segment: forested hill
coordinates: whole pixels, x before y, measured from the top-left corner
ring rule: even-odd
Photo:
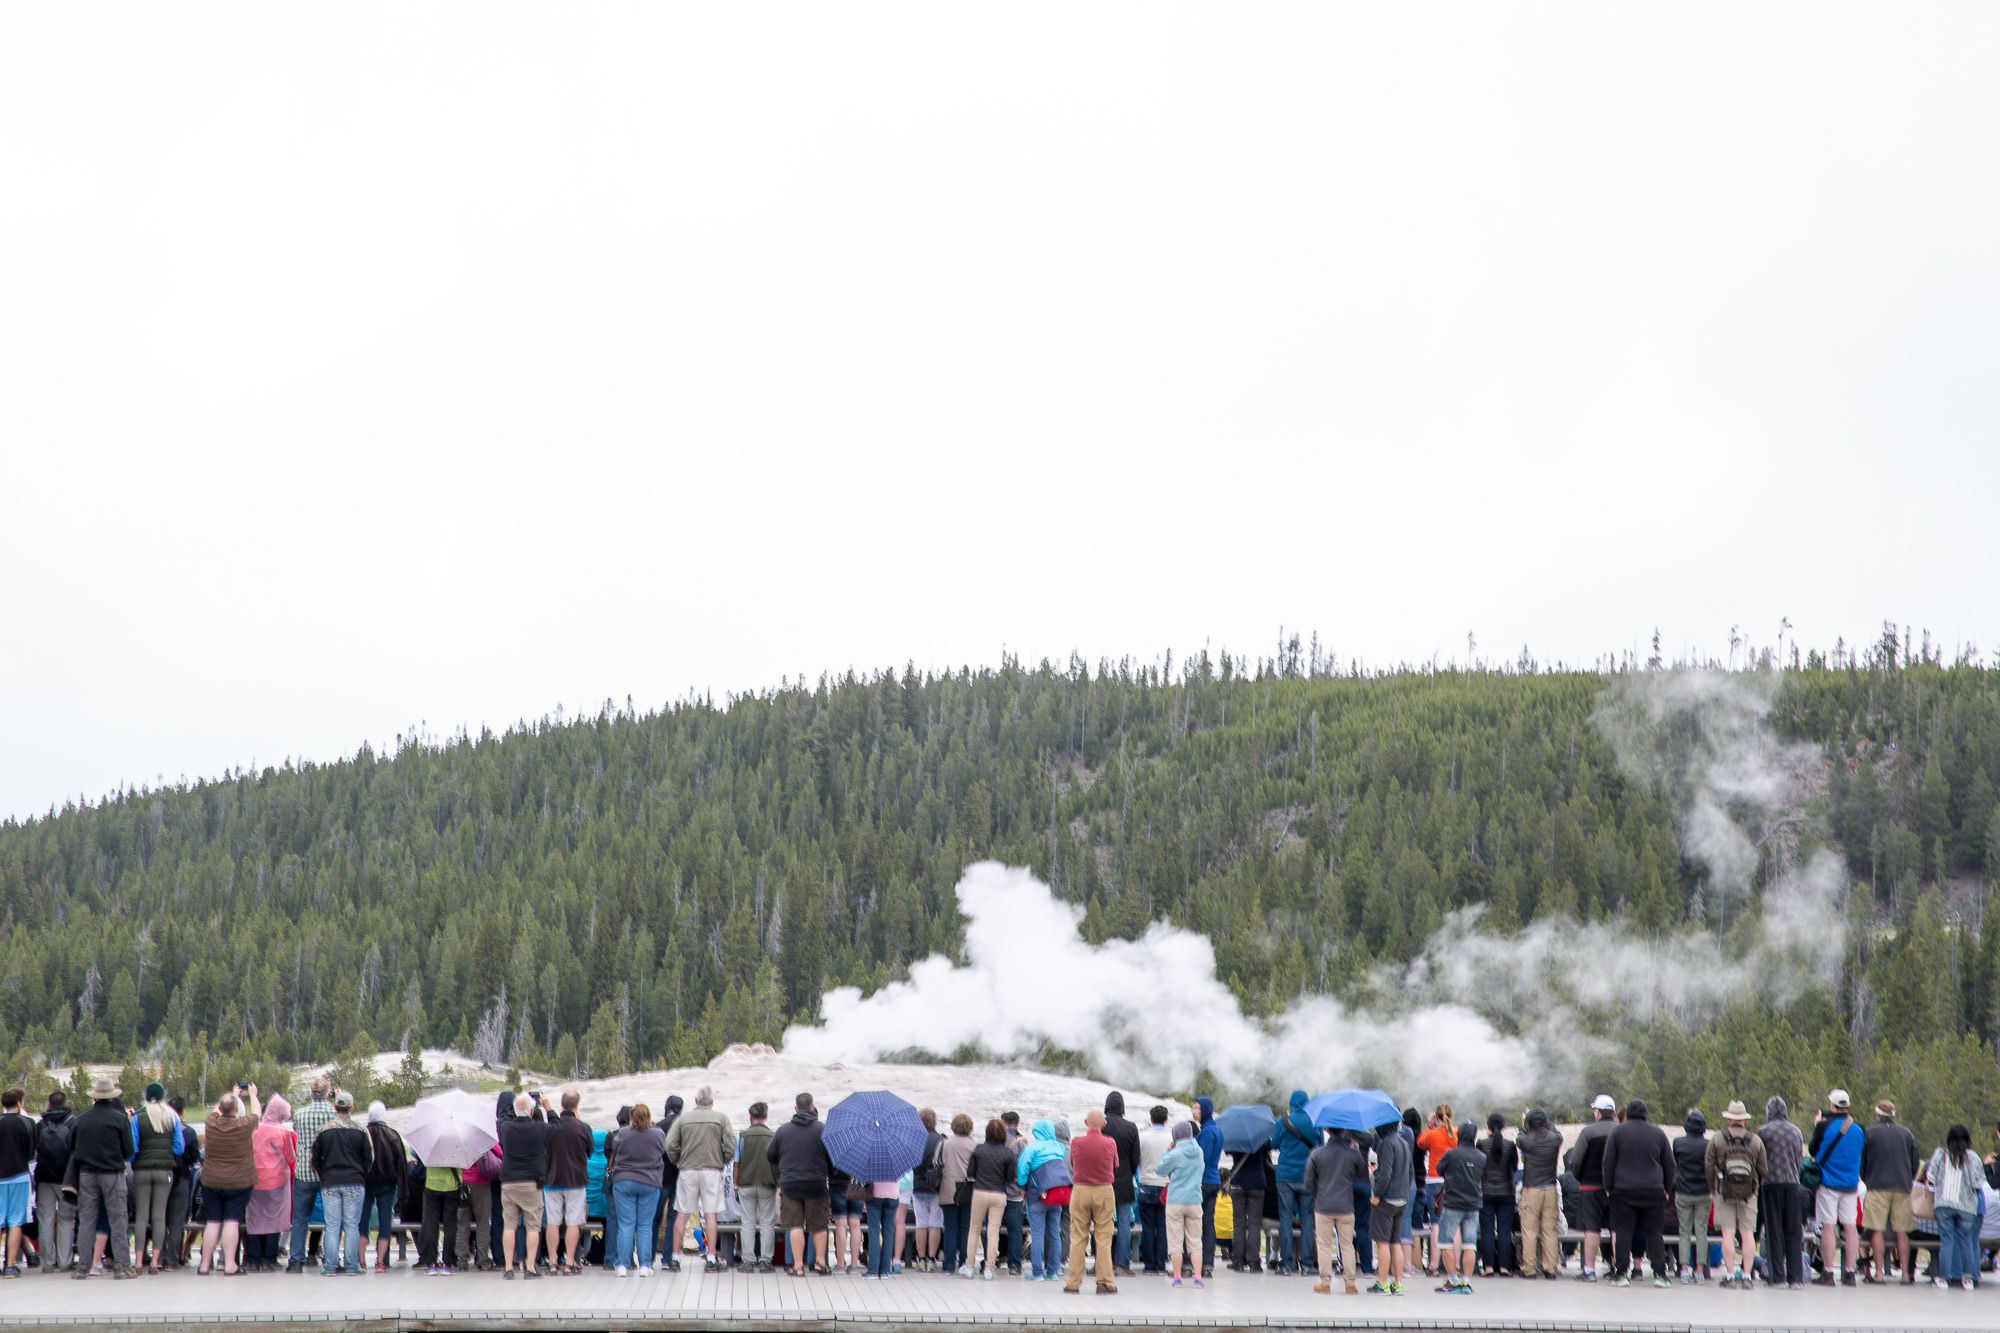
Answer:
[[[1321,674],[1292,654],[1251,667],[1233,659],[1003,668],[937,676],[890,672],[638,715],[628,709],[436,742],[402,737],[395,751],[142,791],[0,828],[0,1044],[17,1072],[42,1061],[202,1051],[236,1064],[330,1059],[365,1034],[381,1049],[415,1040],[587,1073],[704,1060],[731,1039],[774,1039],[834,984],[877,988],[932,951],[955,949],[961,929],[952,891],[962,865],[985,856],[1028,865],[1087,911],[1091,936],[1135,935],[1160,916],[1211,935],[1223,976],[1251,1009],[1270,1013],[1305,991],[1336,990],[1380,959],[1408,957],[1449,910],[1482,900],[1497,931],[1548,913],[1621,914],[1641,931],[1717,928],[1724,908],[1679,850],[1673,792],[1625,778],[1592,718],[1613,678],[1589,673],[1410,671],[1374,676]],[[1993,671],[1875,656],[1783,673],[1772,725],[1840,753],[1830,793],[1808,805],[1804,841],[1838,839],[1859,881],[1916,925],[1857,961],[1877,982],[1842,986],[1830,1000],[1858,1048],[1890,1032],[1893,951],[1925,947],[1933,988],[1910,1002],[1977,1041],[1991,1040],[1993,945],[1952,927],[1949,909],[1995,860],[2000,704]]]

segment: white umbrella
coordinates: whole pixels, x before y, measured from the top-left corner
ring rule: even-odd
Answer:
[[[407,1146],[429,1167],[467,1168],[497,1144],[494,1103],[455,1088],[417,1103],[404,1137]]]

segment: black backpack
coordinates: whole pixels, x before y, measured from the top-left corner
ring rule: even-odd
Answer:
[[[76,1117],[72,1115],[56,1123],[42,1122],[37,1127],[35,1148],[38,1165],[37,1176],[43,1179],[63,1180],[73,1149],[74,1129]]]
[[[941,1135],[931,1131],[922,1158],[912,1174],[912,1190],[913,1194],[935,1195],[940,1192],[942,1180],[941,1147],[944,1141]]]

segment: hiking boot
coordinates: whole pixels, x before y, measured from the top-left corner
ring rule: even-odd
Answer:
[[[1331,1290],[1331,1286],[1329,1282],[1325,1281],[1321,1281],[1314,1284],[1313,1289],[1315,1292],[1323,1294],[1330,1294]]]

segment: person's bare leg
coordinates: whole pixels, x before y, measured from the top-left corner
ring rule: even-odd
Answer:
[[[1908,1232],[1898,1232],[1897,1237],[1897,1249],[1900,1267],[1905,1283],[1915,1280],[1912,1268],[1911,1238]]]
[[[556,1222],[545,1222],[545,1240],[544,1251],[559,1268],[561,1249],[560,1251],[561,1228]]]
[[[235,1272],[238,1266],[238,1251],[241,1229],[240,1224],[226,1219],[221,1226],[221,1242],[223,1253],[224,1272],[229,1273]]]
[[[1601,1243],[1601,1233],[1586,1231],[1581,1238],[1582,1256],[1582,1271],[1588,1273],[1596,1271],[1599,1248]]]
[[[1849,1272],[1854,1271],[1858,1264],[1859,1256],[1859,1239],[1858,1228],[1853,1224],[1843,1224],[1841,1229],[1843,1234],[1844,1247]]]
[[[805,1233],[803,1228],[791,1228],[788,1233],[790,1269],[795,1273],[804,1272],[804,1259]]]
[[[525,1240],[525,1271],[532,1274],[535,1270],[541,1237],[540,1229],[530,1226],[524,1226]]]
[[[510,1222],[503,1222],[502,1235],[502,1250],[505,1270],[512,1271],[514,1266],[516,1225]]]
[[[581,1225],[574,1223],[569,1223],[565,1229],[568,1247],[569,1263],[571,1267],[580,1268],[579,1248],[581,1237]],[[555,1253],[553,1246],[550,1253]]]
[[[718,1214],[713,1212],[702,1213],[704,1228],[704,1238],[706,1258],[710,1267],[714,1267],[718,1260]]]
[[[1754,1234],[1751,1230],[1741,1230],[1740,1235],[1740,1252],[1742,1256],[1742,1267],[1747,1276],[1753,1271],[1756,1257],[1756,1248]]]
[[[1824,1271],[1838,1275],[1838,1240],[1839,1226],[1835,1224],[1821,1226],[1820,1243]]]

